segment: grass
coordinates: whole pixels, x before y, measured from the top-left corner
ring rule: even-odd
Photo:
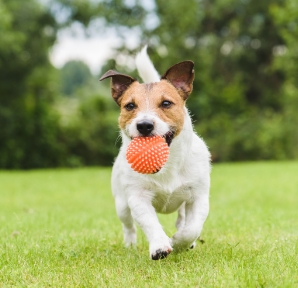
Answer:
[[[172,253],[167,259],[152,262],[149,258],[148,245],[142,233],[138,231],[138,249],[123,249],[121,226],[115,212],[113,200],[110,191],[110,168],[96,168],[65,170],[49,170],[0,172],[0,287],[179,287],[298,287],[298,162],[264,162],[266,163],[228,164],[214,165],[212,173],[211,210],[203,231],[202,237],[206,242],[202,245],[198,243],[196,249],[178,254]],[[173,234],[176,214],[159,217],[169,235]]]

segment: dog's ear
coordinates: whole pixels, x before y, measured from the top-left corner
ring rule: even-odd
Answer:
[[[104,75],[98,80],[101,81],[108,78],[112,78],[111,81],[111,89],[112,97],[120,107],[120,101],[121,96],[124,92],[136,79],[133,78],[127,75],[122,74],[112,70],[107,71]]]
[[[191,61],[184,61],[177,64],[176,64],[168,69],[161,78],[161,79],[165,79],[169,81],[177,90],[181,91],[183,96],[184,100],[186,100],[192,91],[193,87],[194,73],[194,63]]]

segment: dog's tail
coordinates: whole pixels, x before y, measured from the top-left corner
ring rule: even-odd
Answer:
[[[137,55],[135,60],[137,69],[140,76],[144,82],[145,83],[151,83],[158,82],[160,81],[160,77],[149,57],[147,53],[147,45],[143,47],[143,48]]]

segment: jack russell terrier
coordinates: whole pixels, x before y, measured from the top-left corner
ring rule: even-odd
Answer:
[[[127,247],[136,245],[136,230],[134,221],[138,224],[145,234],[149,242],[151,259],[156,260],[164,258],[174,250],[193,248],[200,235],[209,210],[210,170],[211,172],[210,154],[204,142],[193,130],[192,122],[185,104],[187,99],[192,91],[194,76],[194,63],[190,61],[181,62],[169,68],[160,78],[146,52],[147,46],[136,56],[136,64],[139,73],[145,83],[140,83],[132,77],[110,70],[99,79],[111,78],[111,93],[113,98],[120,107],[119,124],[123,143],[118,156],[115,161],[112,172],[112,190],[115,201],[117,214],[123,224],[124,240]],[[131,140],[135,137],[144,137],[158,135],[164,137],[169,147],[170,154],[168,160],[162,169],[154,174],[141,174],[136,172],[131,168],[126,159],[126,150]],[[171,213],[178,210],[178,217],[176,223],[177,232],[171,238],[167,236],[158,220],[156,213]]]

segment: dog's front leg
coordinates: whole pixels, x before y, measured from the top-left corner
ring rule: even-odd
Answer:
[[[165,233],[159,221],[154,208],[152,204],[150,193],[141,193],[139,194],[135,194],[129,197],[128,202],[131,212],[133,218],[144,232],[148,240],[150,248],[150,256],[152,260],[156,260],[165,258],[172,250],[171,244],[171,240]]]
[[[125,246],[128,247],[132,246],[134,247],[136,243],[136,231],[130,209],[125,198],[126,197],[117,196],[115,197],[115,201],[117,214],[122,223],[124,238]]]
[[[197,240],[200,235],[205,221],[208,215],[209,209],[209,195],[208,193],[202,194],[197,197],[193,201],[189,203],[185,203],[185,220],[184,225],[179,226],[177,231],[174,235],[172,239],[173,246],[175,250],[179,250],[188,248],[193,247],[193,243]]]

